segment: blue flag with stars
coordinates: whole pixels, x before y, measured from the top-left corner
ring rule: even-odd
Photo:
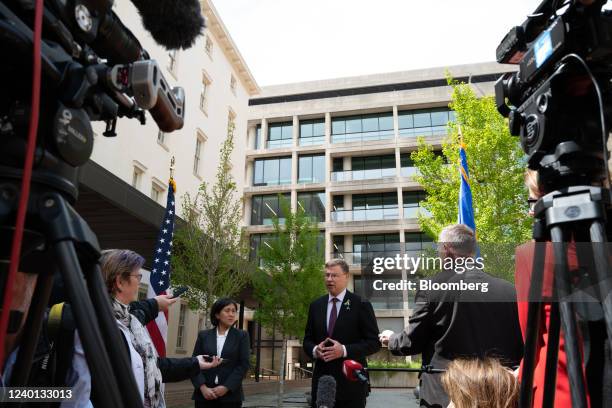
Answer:
[[[167,202],[165,214],[159,231],[153,256],[153,260],[151,272],[150,282],[155,295],[165,294],[170,284],[171,266],[170,262],[172,251],[173,241],[172,243],[175,215],[175,184],[171,178],[167,196]]]

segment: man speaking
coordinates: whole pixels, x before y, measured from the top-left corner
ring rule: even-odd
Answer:
[[[312,382],[312,407],[317,399],[317,388],[320,377],[328,374],[335,378],[337,386],[335,408],[364,408],[369,387],[359,382],[349,382],[342,374],[343,360],[348,359],[355,360],[366,366],[366,356],[377,352],[380,348],[378,337],[378,328],[372,305],[346,289],[349,277],[349,268],[345,260],[335,259],[325,263],[325,281],[328,294],[314,301],[310,305],[303,343],[304,351],[315,360],[315,364]]]

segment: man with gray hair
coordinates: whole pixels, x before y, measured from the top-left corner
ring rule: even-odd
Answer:
[[[388,330],[378,335],[381,343],[388,346],[392,353],[398,355],[412,355],[422,353],[422,365],[444,370],[455,357],[497,357],[508,367],[518,366],[522,357],[523,343],[519,326],[515,290],[511,283],[488,275],[477,265],[482,265],[482,260],[474,259],[476,252],[476,241],[474,232],[468,226],[457,224],[444,228],[439,235],[438,249],[443,265],[454,265],[453,268],[446,268],[428,280],[428,288],[446,288],[416,291],[415,308],[409,320],[409,326],[401,333],[396,334]],[[437,373],[423,373],[421,377],[420,400],[421,407],[448,407],[449,400]],[[466,287],[471,288],[487,287],[486,291],[453,289]],[[471,267],[465,267],[467,260],[472,260]]]

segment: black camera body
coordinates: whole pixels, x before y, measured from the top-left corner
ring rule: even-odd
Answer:
[[[591,3],[575,1],[563,9],[555,9],[558,2],[551,0],[544,0],[523,24],[510,30],[497,49],[497,60],[501,63],[519,64],[518,71],[499,78],[495,85],[495,94],[498,111],[509,119],[510,134],[520,137],[521,145],[528,157],[528,167],[540,172],[541,180],[552,188],[577,182],[601,180],[604,176],[606,167],[603,158],[602,129],[607,121],[608,109],[603,103],[612,92],[612,14],[601,9],[605,1],[598,0]],[[602,113],[606,120],[602,123]]]

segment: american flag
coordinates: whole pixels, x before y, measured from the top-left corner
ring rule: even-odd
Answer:
[[[174,180],[171,177],[168,188],[166,211],[160,227],[153,256],[152,267],[150,277],[150,284],[148,290],[148,299],[160,295],[165,294],[170,285],[171,265],[170,261],[172,252],[173,242],[172,243],[175,215],[175,197],[174,195],[176,187]],[[164,313],[160,312],[156,319],[147,324],[147,328],[159,355],[165,357],[167,330],[167,312]]]

